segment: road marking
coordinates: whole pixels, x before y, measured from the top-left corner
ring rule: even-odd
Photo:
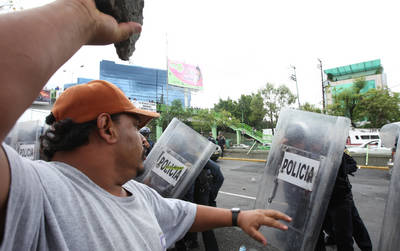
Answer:
[[[227,192],[219,191],[219,193],[233,196],[244,198],[248,199],[257,200],[255,199],[257,198],[248,196],[237,194]]]
[[[264,162],[265,164],[266,160],[261,159],[257,159],[241,158],[225,157],[220,157],[219,159],[225,160],[229,160],[244,161],[259,162]]]

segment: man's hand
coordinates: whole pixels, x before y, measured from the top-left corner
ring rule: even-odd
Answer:
[[[247,210],[239,212],[237,222],[239,227],[250,236],[256,240],[266,245],[267,242],[265,237],[258,231],[261,226],[265,226],[277,228],[283,230],[287,230],[287,226],[278,221],[283,220],[289,222],[292,220],[290,217],[276,210],[264,210],[258,209],[256,210]],[[192,232],[201,232],[220,227],[225,227],[232,226],[232,212],[228,209],[197,205],[197,210],[195,220],[190,230]]]
[[[83,11],[85,15],[90,19],[87,21],[91,23],[91,27],[87,44],[92,45],[102,45],[114,43],[122,41],[128,39],[131,35],[136,34],[141,32],[141,25],[137,23],[133,22],[129,22],[123,23],[118,24],[116,20],[112,17],[99,11],[96,7],[94,0],[64,0],[73,6],[78,11]]]
[[[264,210],[258,209],[254,210],[241,211],[238,216],[238,226],[250,236],[256,240],[263,243],[265,246],[267,243],[266,238],[259,232],[259,228],[264,225],[265,226],[277,228],[282,230],[286,230],[289,228],[285,225],[278,221],[283,220],[288,222],[292,221],[290,217],[278,211],[274,210]]]

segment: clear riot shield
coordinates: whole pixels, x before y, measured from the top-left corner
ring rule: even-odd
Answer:
[[[39,138],[44,131],[44,127],[42,122],[38,121],[26,121],[22,122],[17,122],[11,131],[5,139],[5,143],[9,145],[13,148],[22,156],[32,160],[38,160],[40,157],[40,142]]]
[[[396,123],[387,124],[382,127],[379,132],[382,144],[382,146],[389,148],[395,148],[396,142],[400,133],[400,122],[394,122]]]
[[[395,148],[395,154],[393,160],[394,164],[389,187],[389,191],[385,209],[384,217],[382,225],[378,249],[377,250],[381,251],[396,250],[400,250],[400,238],[398,237],[400,229],[400,197],[399,193],[400,189],[400,151],[398,150],[399,142],[400,126],[400,122],[396,122],[383,126],[380,131],[380,135],[382,143],[385,147]]]
[[[145,173],[135,179],[151,187],[164,197],[175,198],[182,198],[195,180],[216,148],[214,144],[180,121],[175,117],[157,142],[144,162]]]
[[[261,230],[271,245],[282,251],[290,251],[294,250],[305,251],[314,250],[323,222],[342,157],[350,125],[349,119],[342,117],[335,117],[321,114],[289,109],[285,109],[280,114],[268,159],[259,188],[255,208],[274,209],[283,212],[292,217],[292,222],[288,224],[288,231],[283,231],[272,228],[265,228]]]

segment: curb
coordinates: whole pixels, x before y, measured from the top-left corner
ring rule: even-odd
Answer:
[[[218,159],[225,160],[230,160],[241,161],[258,162],[266,162],[266,160],[260,159],[255,159],[243,158],[225,157],[221,157]],[[361,169],[368,169],[385,170],[389,170],[389,168],[384,166],[371,166],[359,165],[357,166]]]
[[[369,169],[384,170],[389,170],[389,168],[384,166],[372,166],[358,165],[359,168],[361,169],[361,168],[365,169]]]

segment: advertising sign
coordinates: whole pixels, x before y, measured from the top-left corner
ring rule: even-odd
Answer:
[[[157,106],[155,102],[148,102],[142,101],[135,100],[131,101],[134,105],[137,108],[153,112],[157,112]]]
[[[199,67],[183,63],[176,61],[168,60],[168,84],[176,86],[189,88],[194,89],[203,89],[203,80],[200,68]]]
[[[50,90],[41,90],[38,96],[35,100],[34,102],[37,103],[50,103]]]

